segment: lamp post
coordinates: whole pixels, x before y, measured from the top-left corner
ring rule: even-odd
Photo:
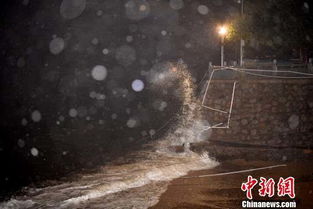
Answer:
[[[224,65],[224,40],[227,33],[227,27],[225,26],[220,26],[218,29],[218,33],[221,37],[221,67],[225,66]]]
[[[241,37],[240,42],[240,67],[243,67],[243,51],[244,41],[242,37],[242,33],[239,35],[241,36],[240,39]],[[244,0],[239,0],[239,3],[241,3],[241,17],[243,17],[244,9]]]

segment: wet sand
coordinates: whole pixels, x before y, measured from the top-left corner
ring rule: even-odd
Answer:
[[[250,175],[259,180],[260,177],[273,178],[277,184],[280,176],[284,178],[291,176],[295,177],[295,190],[296,196],[294,200],[297,202],[297,209],[313,209],[313,167],[311,161],[301,161],[295,162],[286,163],[287,167],[279,167],[270,169],[220,176],[197,178],[179,178],[172,181],[168,187],[167,191],[163,193],[158,203],[150,209],[233,209],[242,208],[241,204],[242,200],[247,200],[246,195],[240,188],[242,183],[247,181],[247,176]],[[188,177],[202,175],[241,170],[281,164],[281,162],[257,161],[248,161],[239,159],[222,162],[218,167],[213,169],[191,172],[187,175]],[[260,197],[258,193],[259,186],[257,185],[253,190],[253,200],[284,201],[294,201],[288,197],[290,196],[278,197],[275,189],[275,196],[271,198]]]

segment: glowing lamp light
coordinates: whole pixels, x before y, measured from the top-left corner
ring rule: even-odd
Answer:
[[[227,34],[228,30],[226,26],[220,26],[218,29],[218,31],[219,35],[224,36]]]
[[[228,30],[227,26],[223,25],[224,26],[219,26],[218,29],[218,33],[221,37],[221,67],[225,66],[224,65],[224,39],[228,32]]]

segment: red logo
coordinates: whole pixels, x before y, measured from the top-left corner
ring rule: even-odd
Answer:
[[[295,198],[295,180],[293,177],[289,177],[285,179],[281,177],[280,177],[279,181],[277,185],[277,195],[281,197],[281,196],[285,196],[287,195],[291,198]],[[266,197],[264,196],[273,197],[275,193],[275,182],[273,178],[265,179],[267,178],[261,177],[260,178],[259,186],[258,193],[259,191],[259,196]],[[242,191],[246,192],[246,196],[248,199],[252,199],[252,192],[253,188],[257,185],[258,181],[258,180],[249,175],[247,179],[247,182],[243,183],[242,182],[241,189]]]
[[[246,191],[246,195],[248,199],[252,199],[252,190],[256,184],[257,184],[258,180],[253,178],[253,177],[249,175],[248,177],[248,181],[246,183],[242,183],[241,189],[242,191]]]
[[[271,178],[268,180],[266,180],[266,179],[262,177],[260,178],[261,182],[260,181],[259,185],[261,188],[257,191],[259,191],[259,195],[263,197],[267,195],[269,196],[267,197],[272,197],[274,196],[275,188],[274,190],[275,181]]]
[[[278,192],[278,196],[283,196],[287,195],[291,198],[295,198],[295,187],[294,189],[295,179],[293,177],[289,177],[285,179],[284,180],[281,176],[280,178],[277,187]]]

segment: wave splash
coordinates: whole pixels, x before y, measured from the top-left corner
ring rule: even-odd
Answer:
[[[153,86],[163,85],[163,82],[170,83],[175,80],[178,80],[181,90],[183,100],[181,113],[178,121],[167,133],[163,138],[151,144],[152,149],[149,151],[140,151],[134,154],[136,161],[131,163],[112,163],[107,165],[95,173],[88,175],[82,175],[77,180],[43,188],[34,188],[29,191],[27,195],[13,198],[7,202],[1,203],[0,207],[5,209],[16,208],[89,208],[87,207],[108,209],[111,208],[130,208],[142,209],[150,207],[157,203],[162,193],[166,191],[168,183],[171,180],[187,174],[190,170],[197,170],[208,169],[217,166],[219,163],[211,159],[207,153],[198,154],[189,150],[189,143],[202,141],[208,138],[210,134],[209,123],[202,119],[200,106],[194,95],[194,86],[190,75],[186,67],[182,62],[175,65],[168,63],[152,68],[148,78]],[[178,145],[183,145],[186,151],[182,153],[177,153],[170,151],[169,147]]]

